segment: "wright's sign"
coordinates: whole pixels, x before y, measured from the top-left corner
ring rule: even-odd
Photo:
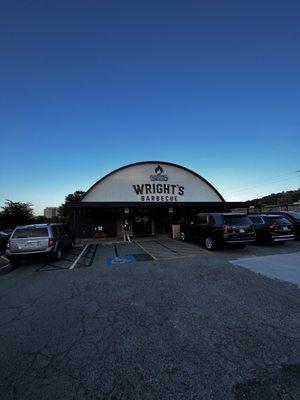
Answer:
[[[140,185],[133,185],[136,194],[140,196],[140,201],[150,201],[154,202],[156,201],[177,202],[179,197],[184,195],[184,186],[165,184],[142,184]]]
[[[201,177],[189,170],[174,164],[145,162],[135,164],[122,168],[111,173],[98,181],[86,194],[81,202],[120,202],[124,203],[129,202],[154,203],[161,202],[165,203],[182,202],[221,202],[222,198],[214,188]]]
[[[140,196],[140,201],[155,202],[177,202],[179,196],[184,196],[184,186],[180,186],[179,184],[161,183],[147,183],[143,184],[139,184],[133,185],[136,194]],[[155,169],[155,175],[150,175],[150,181],[159,182],[164,181],[164,182],[169,180],[169,176],[163,173],[163,169],[159,164]]]

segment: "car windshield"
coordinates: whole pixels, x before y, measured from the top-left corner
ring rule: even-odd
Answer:
[[[269,219],[270,223],[278,225],[282,225],[291,224],[286,218],[282,217],[273,217]]]
[[[300,212],[293,211],[289,211],[288,216],[289,214],[292,218],[299,219],[300,221]]]
[[[228,215],[224,216],[224,223],[227,225],[239,226],[246,225],[251,225],[252,223],[250,219],[246,216],[236,215],[238,216],[233,215],[231,216]]]
[[[249,218],[250,218],[252,222],[256,224],[260,224],[264,222],[261,217],[257,216],[258,217],[254,216],[250,216]]]
[[[45,227],[28,227],[24,228],[17,228],[14,233],[13,236],[13,238],[24,238],[43,237],[48,237],[48,229]]]

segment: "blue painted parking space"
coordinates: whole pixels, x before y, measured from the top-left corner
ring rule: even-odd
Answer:
[[[128,264],[132,264],[136,263],[136,260],[134,256],[119,256],[112,258],[108,258],[106,261],[107,264],[111,265]]]

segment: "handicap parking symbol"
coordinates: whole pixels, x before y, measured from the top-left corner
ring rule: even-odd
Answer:
[[[135,258],[132,256],[118,256],[120,257],[108,258],[106,261],[107,264],[111,265],[115,265],[128,263],[132,264],[136,262]]]

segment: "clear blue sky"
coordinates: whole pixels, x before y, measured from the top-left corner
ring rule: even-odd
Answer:
[[[78,189],[86,190],[103,175],[120,166],[136,161],[158,159],[178,163],[191,168],[214,184],[227,200],[244,200],[278,191],[299,188],[300,145],[300,1],[281,1],[170,1],[58,0],[44,1],[2,0],[0,7],[0,65],[1,205],[7,199],[32,202],[37,213],[45,207],[61,204],[65,195]]]

